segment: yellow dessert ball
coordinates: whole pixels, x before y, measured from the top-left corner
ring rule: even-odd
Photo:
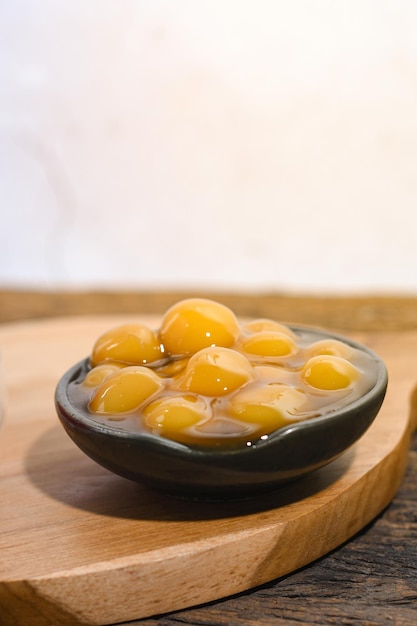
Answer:
[[[91,357],[91,362],[93,366],[107,361],[113,361],[120,362],[131,365],[142,365],[154,362],[162,358],[161,346],[156,333],[145,325],[141,324],[124,324],[108,331],[101,336],[94,345]]]
[[[105,378],[111,374],[119,370],[124,366],[120,363],[109,363],[105,364],[99,365],[91,369],[86,375],[84,379],[83,384],[88,387],[95,387],[102,383]]]
[[[142,366],[127,366],[105,378],[102,384],[95,390],[89,404],[89,410],[94,413],[105,415],[109,414],[112,415],[132,412],[138,409],[154,395],[163,389],[163,383],[159,376],[147,368]]]
[[[288,355],[297,353],[297,347],[292,338],[282,332],[270,330],[266,331],[257,332],[242,339],[241,342],[242,351],[248,354],[260,356],[279,357],[288,356]]]
[[[176,439],[181,438],[181,432],[203,421],[207,416],[207,408],[203,399],[193,394],[183,394],[158,398],[146,405],[143,411],[146,426],[151,429],[158,432],[162,435]]]
[[[232,347],[239,333],[239,325],[234,314],[228,307],[211,300],[194,298],[181,301],[167,311],[162,322],[159,335],[167,353],[174,355],[191,355],[206,347],[213,346]]]
[[[267,433],[293,422],[300,418],[307,405],[307,394],[301,390],[282,384],[272,384],[263,386],[252,384],[234,394],[230,400],[230,412],[236,418],[242,421],[258,424]]]
[[[223,396],[239,388],[253,378],[254,374],[253,369],[248,359],[240,353],[234,350],[227,348],[222,348],[213,347],[203,349],[191,357],[185,371],[183,378],[180,380],[179,387],[184,390],[207,396]]]
[[[359,378],[359,372],[355,366],[345,359],[337,356],[329,355],[321,355],[310,358],[304,365],[301,371],[302,379],[310,386],[317,389],[329,391],[343,389],[348,387]]]

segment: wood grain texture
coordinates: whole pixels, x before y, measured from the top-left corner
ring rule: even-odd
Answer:
[[[396,497],[378,518],[348,542],[325,557],[294,573],[278,579],[249,592],[206,605],[148,619],[130,622],[128,626],[176,626],[180,625],[219,626],[298,626],[302,625],[321,626],[359,625],[364,626],[414,626],[417,622],[417,512],[416,489],[417,463],[417,436],[414,437],[405,477]]]
[[[385,358],[391,377],[385,405],[371,429],[348,453],[324,469],[276,493],[251,501],[218,504],[185,502],[167,498],[110,474],[82,455],[63,432],[55,417],[52,397],[55,384],[64,369],[87,354],[97,334],[117,321],[113,318],[86,317],[7,325],[0,328],[0,343],[7,394],[7,415],[0,434],[1,501],[0,625],[105,624],[136,619],[210,601],[257,586],[295,570],[328,553],[363,528],[390,502],[400,485],[406,462],[410,435],[415,423],[415,411],[409,412],[410,395],[414,387],[416,374],[410,366],[417,349],[417,333],[354,333]],[[254,612],[255,623],[267,623],[268,613]],[[252,623],[246,611],[237,623]],[[184,620],[193,624],[193,609]],[[215,608],[209,620],[220,620]]]
[[[195,290],[191,291],[148,291],[144,292],[126,291],[30,291],[11,289],[0,291],[0,323],[28,319],[74,315],[127,314],[161,314],[171,305],[181,299],[194,296],[213,298],[231,307],[239,316],[258,317],[268,317],[298,324],[322,326],[326,328],[365,331],[417,330],[417,297],[409,296],[396,297],[392,295],[362,296],[299,295],[275,293],[231,293]]]

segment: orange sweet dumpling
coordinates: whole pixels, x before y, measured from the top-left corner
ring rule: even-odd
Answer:
[[[157,361],[163,357],[163,353],[159,340],[155,331],[142,324],[125,324],[111,329],[99,337],[94,346],[91,357],[91,362],[93,366],[108,361],[120,362],[131,365],[143,365]]]
[[[308,405],[307,394],[303,391],[284,384],[276,383],[261,386],[254,384],[248,386],[234,394],[230,401],[230,413],[236,418],[245,422],[250,422],[258,425],[268,433],[276,429],[303,418],[303,413]]]
[[[207,416],[207,408],[204,399],[193,394],[186,393],[179,395],[171,395],[159,397],[147,404],[143,411],[144,420],[147,427],[160,434],[174,439],[178,439],[183,431],[202,422]]]
[[[296,353],[298,349],[293,339],[289,336],[279,331],[270,330],[266,330],[249,335],[241,340],[241,345],[242,351],[248,354],[259,356],[272,357],[281,357],[291,355]]]
[[[184,300],[176,304],[168,310],[163,319],[159,334],[161,342],[164,346],[167,353],[173,355],[191,355],[206,347],[214,346],[231,347],[234,343],[239,333],[239,325],[233,312],[227,307],[211,300],[194,298]]]
[[[89,403],[89,410],[94,413],[104,415],[108,414],[111,415],[129,413],[139,409],[149,400],[163,388],[163,383],[161,378],[157,374],[145,367],[141,366],[127,366],[105,378],[101,385],[96,389]]]
[[[359,378],[360,372],[353,364],[343,358],[331,355],[321,355],[310,358],[304,365],[301,372],[301,377],[308,385],[317,389],[329,391],[344,389],[348,387]]]
[[[203,349],[191,357],[179,385],[181,389],[210,397],[223,396],[239,388],[253,378],[254,372],[251,364],[245,356],[234,350],[227,348],[222,348],[213,347]]]

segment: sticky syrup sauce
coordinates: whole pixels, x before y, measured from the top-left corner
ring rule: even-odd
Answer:
[[[187,444],[222,447],[241,445],[251,446],[258,438],[265,438],[278,429],[297,422],[331,414],[362,396],[374,385],[376,378],[376,363],[368,353],[337,339],[323,338],[315,331],[295,330],[271,320],[260,319],[241,324],[230,309],[210,300],[192,299],[179,302],[166,312],[159,329],[150,329],[141,325],[126,325],[110,330],[99,338],[93,348],[88,365],[69,386],[69,398],[73,405],[98,422],[132,432],[146,432]]]

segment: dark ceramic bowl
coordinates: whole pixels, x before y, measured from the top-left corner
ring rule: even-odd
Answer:
[[[309,328],[291,327],[294,332],[308,331],[316,336],[316,340],[325,339],[337,339],[368,354],[375,370],[375,383],[365,394],[344,407],[326,415],[292,424],[275,431],[267,439],[258,441],[252,446],[221,450],[182,444],[153,434],[124,430],[117,426],[117,422],[105,424],[99,422],[73,406],[68,395],[68,385],[82,376],[88,369],[88,358],[81,361],[64,374],[57,385],[55,399],[57,413],[66,432],[81,450],[99,464],[117,474],[159,490],[178,496],[205,499],[222,499],[247,497],[276,489],[282,484],[303,476],[333,461],[362,436],[377,415],[384,398],[388,381],[386,367],[378,356],[362,344],[327,332]]]

